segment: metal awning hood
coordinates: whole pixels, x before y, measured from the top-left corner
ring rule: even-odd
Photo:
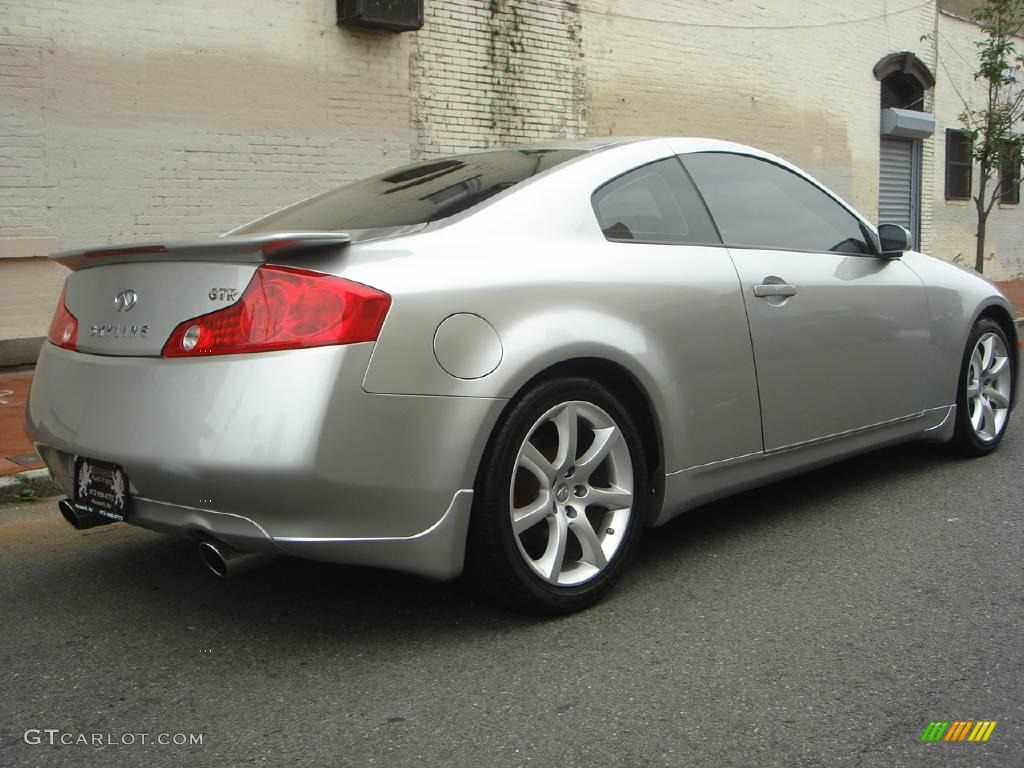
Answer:
[[[933,134],[935,130],[936,121],[934,116],[928,113],[919,111],[894,108],[881,109],[880,126],[880,132],[882,136],[906,138],[911,139],[922,139],[927,138]]]

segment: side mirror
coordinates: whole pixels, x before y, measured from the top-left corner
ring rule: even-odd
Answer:
[[[882,254],[885,258],[899,258],[903,253],[912,249],[913,245],[912,236],[908,229],[902,226],[894,224],[881,224],[878,228],[878,232]]]

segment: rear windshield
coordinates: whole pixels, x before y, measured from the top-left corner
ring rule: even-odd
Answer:
[[[358,181],[310,199],[255,221],[237,230],[232,234],[245,234],[278,231],[340,231],[422,224],[448,217],[468,209],[514,185],[581,154],[584,150],[552,149],[501,150],[438,158],[389,171],[381,175]]]

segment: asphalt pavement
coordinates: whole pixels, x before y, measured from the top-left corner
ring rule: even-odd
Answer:
[[[549,620],[518,615],[482,602],[468,588],[375,571],[288,560],[228,581],[211,577],[189,543],[119,524],[78,533],[64,524],[49,501],[0,509],[0,766],[427,766],[500,768],[506,766],[983,766],[1024,766],[1024,603],[1022,599],[1024,420],[1019,412],[999,453],[982,460],[953,459],[937,446],[908,445],[870,454],[710,506],[649,532],[636,563],[606,601],[581,615]],[[923,730],[933,720],[996,720],[988,742],[920,742]]]

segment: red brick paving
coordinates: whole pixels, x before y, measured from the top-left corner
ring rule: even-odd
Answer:
[[[34,453],[33,446],[23,432],[23,417],[32,374],[28,371],[11,374],[0,374],[0,476],[11,475],[44,466],[40,461],[25,462],[24,455]],[[17,457],[19,463],[12,462],[11,457]]]
[[[997,285],[1007,297],[1015,309],[1015,316],[1019,319],[1024,317],[1024,280],[1018,280],[1016,281],[997,281]]]
[[[0,476],[17,473],[25,470],[25,468],[6,459],[0,458]]]

